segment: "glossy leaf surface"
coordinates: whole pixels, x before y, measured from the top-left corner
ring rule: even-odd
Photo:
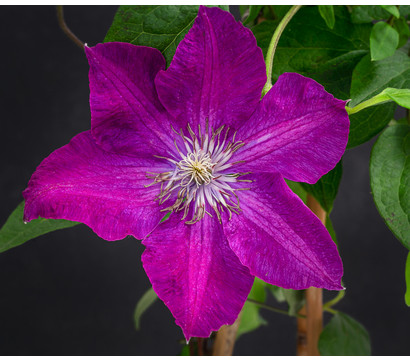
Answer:
[[[370,38],[371,60],[374,61],[381,60],[389,57],[393,55],[399,43],[399,34],[396,29],[384,22],[378,22],[373,26]]]
[[[192,26],[198,12],[199,5],[124,5],[119,7],[112,24],[103,42],[127,42],[136,45],[147,46],[156,48],[161,51],[165,58],[168,66],[172,59],[176,49],[179,43]],[[229,10],[227,6],[219,6],[225,10]]]
[[[319,343],[319,351],[322,356],[366,356],[370,355],[370,338],[368,332],[361,324],[351,317],[340,312],[335,314],[323,330],[320,336]]]
[[[410,125],[396,125],[388,128],[382,133],[373,148],[370,161],[370,173],[371,187],[374,200],[380,214],[388,226],[395,235],[402,243],[406,247],[410,249],[410,159]]]

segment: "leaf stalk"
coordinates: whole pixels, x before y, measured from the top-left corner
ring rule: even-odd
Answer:
[[[265,63],[266,63],[267,81],[262,91],[262,97],[272,88],[272,77],[273,61],[278,42],[283,31],[289,22],[296,13],[301,7],[303,5],[294,5],[283,18],[275,30],[270,42],[266,56]]]

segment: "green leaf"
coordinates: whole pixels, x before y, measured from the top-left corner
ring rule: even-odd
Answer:
[[[333,5],[318,5],[318,9],[320,14],[325,21],[327,25],[330,29],[333,29],[335,24],[335,17],[334,12]]]
[[[353,72],[351,90],[350,94],[352,99],[348,106],[353,107],[360,103],[373,97],[389,87],[399,89],[410,88],[410,58],[404,53],[397,50],[393,56],[380,61],[374,62],[370,61],[370,57],[366,56],[359,62]],[[377,106],[368,108],[350,116],[351,125],[350,130],[348,148],[358,145],[370,139],[384,128],[394,116],[395,104],[384,104]]]
[[[249,8],[249,14],[245,21],[244,20],[244,24],[248,24],[254,21],[258,16],[264,5],[250,5]]]
[[[374,25],[370,36],[370,40],[371,58],[373,61],[382,60],[393,55],[399,43],[399,33],[392,27],[388,24],[384,22],[379,22]]]
[[[307,193],[305,189],[303,187],[301,183],[294,182],[289,180],[285,179],[286,182],[289,187],[295,194],[299,196],[304,203],[306,204]]]
[[[278,302],[282,302],[286,301],[286,299],[283,291],[284,289],[275,285],[267,284],[268,288],[271,292],[272,294]]]
[[[410,31],[409,26],[405,17],[400,17],[400,18],[396,20],[393,24],[394,29],[399,33],[399,41],[398,48],[404,46],[407,42],[410,35]]]
[[[386,88],[381,94],[381,95],[385,95],[388,97],[397,104],[408,109],[410,109],[410,89],[404,89]]]
[[[154,288],[151,288],[145,292],[138,302],[135,309],[134,314],[134,322],[136,330],[140,330],[140,323],[141,317],[144,313],[158,298],[156,294],[153,289]]]
[[[273,285],[265,283],[265,287],[266,285],[272,294],[278,302],[287,302],[288,306],[288,314],[293,316],[304,306],[305,302],[304,290],[300,290],[286,289]]]
[[[409,15],[410,13],[410,5],[400,5],[399,8],[400,15],[404,17],[405,16]]]
[[[332,317],[332,318],[323,330],[320,336],[318,345],[320,354],[323,356],[368,356],[371,354],[370,339],[368,332],[361,324],[349,316],[339,312]]]
[[[288,313],[293,316],[297,314],[300,309],[304,306],[305,302],[304,290],[282,289],[285,299],[289,306]]]
[[[41,218],[33,220],[28,223],[23,223],[24,202],[21,202],[11,214],[4,225],[0,230],[0,253],[17,246],[46,233],[57,230],[74,226],[80,223],[66,220],[58,220]]]
[[[405,301],[406,305],[410,307],[410,252],[409,252],[406,263],[405,274],[406,287],[407,289],[405,295]]]
[[[390,15],[389,13],[379,5],[362,5],[354,8],[351,14],[351,18],[353,23],[359,24],[366,23],[371,23],[375,20],[389,19]]]
[[[361,102],[370,98],[382,92],[385,88],[390,87],[398,89],[410,88],[410,59],[407,55],[400,51],[396,51],[393,56],[381,61],[373,62],[370,61],[370,57],[366,56],[359,62],[353,72],[351,88],[351,93],[350,93],[352,100],[348,105],[352,107],[355,106]]]
[[[336,233],[334,229],[333,224],[328,214],[326,214],[326,229],[327,229],[335,244],[338,246],[337,238]]]
[[[242,312],[240,324],[238,329],[237,336],[238,337],[244,334],[255,330],[261,326],[267,324],[266,320],[262,318],[259,312],[259,307],[257,304],[249,302],[245,302]],[[255,278],[254,283],[248,298],[264,303],[266,299],[265,284],[261,279]]]
[[[406,247],[410,249],[410,160],[410,125],[395,125],[387,128],[380,136],[373,147],[370,162],[370,182],[374,200],[380,214],[388,226],[395,235],[402,243]]]
[[[277,79],[279,75],[285,72],[296,72],[314,79],[320,83],[336,97],[348,99],[350,95],[351,76],[354,68],[361,58],[369,52],[368,44],[371,28],[371,24],[357,25],[351,23],[349,14],[345,7],[334,6],[336,22],[333,29],[329,29],[315,7],[302,7],[289,23],[285,29],[279,41],[273,65],[273,80]],[[272,35],[279,21],[266,21],[253,27],[252,30],[265,56]]]
[[[131,43],[135,45],[147,46],[156,48],[161,51],[165,58],[168,66],[172,59],[178,44],[184,37],[192,26],[197,14],[199,7],[198,5],[142,5],[138,6],[132,5],[121,5],[118,10],[113,22],[103,42],[110,42],[114,41]],[[219,6],[225,10],[229,10],[228,6]]]
[[[395,17],[398,18],[400,17],[400,13],[398,7],[394,5],[380,5],[382,8]]]
[[[318,202],[319,202],[321,206],[326,212],[330,213],[332,209],[334,200],[335,200],[338,190],[342,175],[342,165],[340,161],[335,167],[335,168],[320,178],[317,183],[313,184],[301,183],[304,190],[313,195]]]
[[[371,107],[349,116],[350,122],[349,140],[348,141],[347,148],[351,148],[359,145],[367,141],[384,129],[393,118],[396,107],[396,105],[392,103],[389,103]]]

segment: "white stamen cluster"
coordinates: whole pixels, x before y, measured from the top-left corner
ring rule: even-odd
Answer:
[[[227,141],[229,130],[227,127],[223,140],[220,136],[226,126],[222,126],[216,130],[212,129],[210,135],[207,122],[205,134],[202,134],[200,126],[198,128],[199,137],[194,133],[190,125],[186,126],[190,136],[185,136],[182,130],[178,133],[173,129],[176,134],[181,137],[185,148],[180,150],[175,139],[174,141],[179,157],[171,156],[169,158],[156,156],[171,162],[175,167],[173,171],[162,173],[147,173],[147,177],[154,180],[149,186],[161,183],[160,193],[157,198],[161,204],[170,198],[173,193],[177,191],[177,198],[174,204],[162,210],[175,212],[184,211],[183,220],[187,217],[191,203],[194,207],[194,214],[192,219],[185,223],[193,224],[199,221],[207,214],[213,216],[206,209],[206,202],[214,210],[221,223],[221,213],[226,209],[231,219],[232,212],[237,213],[241,210],[238,197],[234,191],[249,190],[244,188],[232,188],[232,183],[239,182],[250,182],[250,180],[239,180],[238,177],[249,173],[230,173],[228,169],[239,162],[231,163],[229,162],[234,152],[245,144],[241,141],[235,141],[235,133],[231,141]]]

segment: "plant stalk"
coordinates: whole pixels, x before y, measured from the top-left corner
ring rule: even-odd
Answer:
[[[215,340],[213,347],[212,356],[232,356],[236,337],[240,322],[241,312],[235,322],[231,325],[226,325],[222,326],[220,330],[217,332]]]
[[[283,18],[275,30],[270,42],[266,56],[265,63],[266,63],[267,81],[262,91],[262,97],[272,88],[272,77],[273,61],[278,42],[283,31],[289,22],[299,9],[303,5],[294,5]]]
[[[56,6],[58,22],[60,27],[67,36],[78,46],[82,49],[84,49],[84,44],[68,27],[65,21],[64,16],[63,5],[58,5]]]
[[[318,342],[323,326],[323,293],[322,289],[311,287],[305,291],[306,303],[304,307],[300,310],[299,314],[307,316],[304,318],[297,318],[297,355],[302,356],[319,356],[320,354],[318,348]],[[326,218],[326,213],[314,197],[311,194],[307,194],[307,205],[312,211],[321,221],[325,226]]]

